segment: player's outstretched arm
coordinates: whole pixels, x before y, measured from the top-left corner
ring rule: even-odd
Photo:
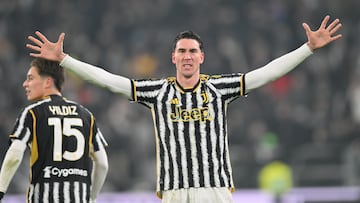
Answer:
[[[293,69],[302,62],[308,57],[317,49],[321,48],[334,41],[339,39],[343,36],[337,33],[342,26],[339,19],[336,19],[327,25],[331,16],[326,16],[323,20],[320,26],[317,31],[312,31],[308,25],[309,24],[303,23],[303,25],[308,39],[307,43],[303,45],[299,48],[272,61],[266,65],[260,68],[254,70],[250,72],[245,75],[245,82],[246,94],[252,90],[262,86],[270,82],[275,80],[284,75]]]
[[[114,92],[125,96],[130,99],[132,99],[131,80],[125,77],[118,75],[113,74],[106,71],[102,68],[97,67],[83,62],[75,59],[64,53],[63,48],[63,44],[65,36],[65,33],[61,33],[58,38],[57,42],[53,42],[49,41],[45,35],[38,31],[35,32],[37,37],[33,36],[29,36],[28,39],[34,44],[27,44],[25,46],[36,53],[30,53],[30,56],[59,62],[61,66],[73,72],[85,80],[86,80],[102,87],[108,88],[110,90]]]

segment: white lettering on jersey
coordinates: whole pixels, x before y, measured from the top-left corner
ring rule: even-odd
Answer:
[[[61,115],[65,116],[70,115],[78,115],[77,111],[77,107],[75,106],[49,106],[49,110],[51,111],[53,115]]]
[[[84,169],[72,168],[68,168],[62,169],[55,167],[49,166],[47,166],[43,169],[44,173],[44,178],[51,178],[51,176],[63,177],[67,177],[70,175],[75,175],[87,177],[88,175],[88,171]]]

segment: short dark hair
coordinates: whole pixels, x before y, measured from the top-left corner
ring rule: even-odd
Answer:
[[[196,40],[199,44],[200,49],[203,53],[203,43],[199,35],[192,31],[188,30],[181,32],[174,38],[173,42],[172,51],[174,52],[176,48],[177,42],[182,39],[192,39]]]
[[[55,86],[61,93],[62,89],[65,80],[64,69],[64,68],[60,66],[58,62],[47,60],[39,58],[35,58],[31,63],[31,67],[36,67],[38,70],[40,76],[48,76],[52,78],[53,78]]]

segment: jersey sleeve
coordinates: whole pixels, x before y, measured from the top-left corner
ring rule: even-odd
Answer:
[[[67,55],[60,64],[62,66],[76,74],[82,78],[94,84],[99,86],[104,87],[115,93],[118,93],[124,95],[128,98],[132,97],[131,96],[131,82],[128,78],[105,71],[104,69],[78,60],[73,58]]]
[[[31,109],[25,108],[21,113],[16,120],[15,124],[12,131],[10,135],[9,134],[10,143],[14,140],[19,140],[26,144],[28,144],[31,142],[32,138],[32,131],[34,119],[33,120],[34,114],[34,113]]]
[[[98,127],[97,126],[95,119],[94,118],[94,123],[92,129],[92,136],[90,141],[93,147],[93,151],[96,152],[102,149],[105,149],[106,146],[108,146],[108,144],[105,139],[102,133]]]
[[[141,80],[133,80],[132,83],[133,101],[144,105],[148,107],[155,103],[156,99],[160,93],[162,88],[164,88],[164,84],[168,81],[165,79],[145,79]]]
[[[228,74],[216,75],[209,77],[209,81],[212,85],[219,93],[228,103],[241,96],[245,96],[245,87],[244,74],[240,73],[234,73],[232,74]]]

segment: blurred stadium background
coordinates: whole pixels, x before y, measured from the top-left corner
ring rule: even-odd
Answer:
[[[202,73],[213,74],[232,72],[245,72],[266,64],[271,60],[300,46],[307,40],[301,22],[308,22],[312,29],[316,29],[325,15],[341,19],[343,39],[318,51],[290,74],[262,88],[255,91],[231,104],[229,114],[229,139],[236,191],[234,195],[235,202],[276,202],[273,198],[260,191],[259,174],[266,165],[278,159],[289,167],[291,176],[281,190],[287,203],[320,202],[360,202],[360,164],[360,13],[360,0],[268,0],[132,0],[127,1],[101,0],[0,0],[0,158],[2,162],[8,146],[7,137],[20,110],[27,103],[22,84],[31,59],[25,46],[28,36],[39,30],[52,40],[56,40],[61,31],[66,33],[64,48],[67,53],[84,61],[104,67],[109,71],[132,78],[165,77],[175,73],[170,57],[172,39],[178,32],[189,29],[199,33],[205,44],[205,62],[202,68]],[[108,149],[110,168],[107,179],[98,202],[160,202],[155,196],[155,156],[154,133],[150,111],[140,105],[133,105],[120,96],[86,82],[68,73],[64,93],[67,98],[78,101],[93,111],[109,145]],[[23,202],[28,180],[28,162],[26,156],[10,187],[5,202]]]

